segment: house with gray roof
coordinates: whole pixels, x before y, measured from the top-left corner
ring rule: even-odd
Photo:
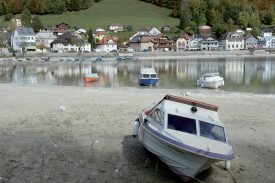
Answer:
[[[258,48],[258,38],[257,38],[253,35],[249,33],[249,34],[244,35],[245,47],[246,51],[247,50],[251,48]]]
[[[11,40],[11,45],[13,48],[15,50],[19,52],[35,52],[36,50],[36,43],[34,30],[31,28],[22,27],[20,28],[16,28],[16,30],[12,33]]]
[[[35,36],[36,44],[37,47],[42,47],[36,51],[49,51],[51,47],[51,43],[58,37],[54,35],[53,32],[49,31],[42,31],[38,32]],[[40,49],[43,48],[43,50]]]
[[[220,49],[219,48],[219,41],[210,36],[208,37],[206,37],[202,39],[199,43],[200,50],[206,50],[211,51]]]
[[[243,35],[237,32],[226,32],[223,36],[222,41],[221,39],[221,44],[223,48],[223,49],[228,50],[243,50],[245,49],[245,45],[243,44],[245,44],[244,40]]]

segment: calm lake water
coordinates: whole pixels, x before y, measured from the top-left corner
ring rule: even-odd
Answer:
[[[186,59],[164,60],[147,60],[123,62],[118,63],[115,61],[91,62],[71,62],[73,61],[61,62],[19,63],[0,63],[0,83],[11,83],[37,85],[56,85],[69,86],[92,87],[135,87],[142,88],[137,83],[139,72],[142,67],[154,67],[157,72],[160,79],[158,85],[152,88],[185,89],[196,89],[196,80],[203,74],[209,72],[220,72],[225,80],[225,85],[218,90],[240,92],[244,92],[268,94],[275,94],[275,58],[223,58],[221,59]],[[100,78],[97,82],[86,84],[83,80],[83,76],[92,72],[98,73]]]

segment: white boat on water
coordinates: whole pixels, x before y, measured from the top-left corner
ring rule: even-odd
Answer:
[[[198,80],[197,81],[197,86],[204,88],[213,88],[215,89],[219,87],[224,85],[224,78],[219,75],[221,74],[217,73],[209,73],[202,75],[202,77]]]
[[[228,144],[228,142],[223,124],[220,120],[217,113],[218,107],[213,105],[190,99],[170,95],[166,95],[157,105],[150,109],[142,112],[136,120],[135,120],[132,131],[133,137],[138,136],[139,141],[150,151],[158,156],[162,161],[168,165],[170,169],[181,177],[185,182],[193,178],[199,173],[206,169],[213,163],[220,161],[224,161],[227,169],[230,167],[230,160],[234,159],[234,155],[232,146]]]

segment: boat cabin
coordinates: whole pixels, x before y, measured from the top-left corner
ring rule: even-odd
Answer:
[[[146,112],[147,116],[146,120],[152,124],[153,126],[170,134],[177,137],[181,138],[185,138],[189,135],[193,135],[199,137],[194,140],[198,140],[202,138],[210,140],[214,140],[218,142],[227,143],[226,136],[223,124],[220,121],[217,112],[218,107],[203,103],[197,103],[190,100],[184,101],[178,102],[180,101],[170,100],[164,98],[160,103],[151,110]]]
[[[154,68],[143,68],[142,70],[141,68],[140,74],[140,78],[149,78],[147,79],[152,78],[157,78],[157,76],[156,72]]]

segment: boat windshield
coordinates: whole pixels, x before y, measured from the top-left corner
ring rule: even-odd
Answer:
[[[225,134],[224,132],[224,128],[220,126],[219,126],[209,123],[203,121],[199,121],[200,127],[200,135],[207,138],[220,141],[222,142],[226,142]]]
[[[143,78],[149,78],[149,74],[143,74]]]
[[[156,74],[150,74],[151,78],[156,78],[157,77]]]
[[[196,122],[195,119],[188,118],[180,116],[172,115],[173,114],[168,114],[168,129],[171,129],[188,133],[193,134],[197,134],[196,126]]]

